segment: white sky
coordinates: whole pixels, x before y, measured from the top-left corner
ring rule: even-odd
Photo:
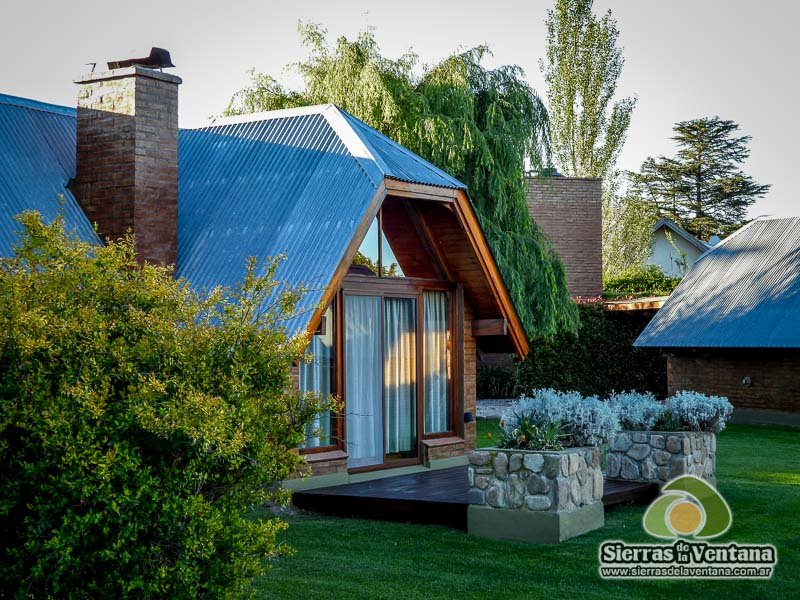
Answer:
[[[385,55],[397,56],[411,45],[425,63],[437,61],[457,48],[487,43],[494,53],[491,65],[514,63],[523,67],[537,92],[546,95],[537,60],[544,55],[544,16],[552,0],[371,1],[367,0],[332,1],[204,0],[185,1],[119,0],[11,0],[3,7],[0,40],[0,92],[74,106],[76,90],[71,81],[85,69],[84,64],[147,54],[151,45],[170,49],[176,68],[171,71],[182,76],[180,126],[196,126],[224,109],[231,95],[245,84],[248,67],[279,76],[284,65],[304,57],[296,32],[297,19],[322,23],[334,38],[340,35],[353,36],[367,25],[373,26]],[[618,93],[639,97],[619,167],[636,170],[647,156],[672,152],[671,127],[675,121],[715,115],[738,122],[743,133],[753,136],[751,158],[744,169],[759,182],[774,185],[766,198],[756,203],[750,214],[800,215],[793,190],[795,171],[792,158],[800,133],[796,115],[798,66],[797,26],[800,4],[789,0],[595,0],[596,13],[611,8],[619,23],[626,62]]]

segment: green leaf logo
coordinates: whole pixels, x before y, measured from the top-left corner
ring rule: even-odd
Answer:
[[[643,527],[647,533],[655,537],[668,539],[680,537],[692,537],[700,539],[710,539],[721,535],[729,529],[732,523],[732,513],[726,501],[708,482],[691,475],[685,475],[672,480],[663,487],[662,493],[648,508],[643,517]]]

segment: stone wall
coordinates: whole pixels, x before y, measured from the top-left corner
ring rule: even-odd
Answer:
[[[611,442],[606,459],[606,474],[609,479],[665,483],[674,478],[683,475],[693,475],[715,482],[716,446],[716,437],[714,433],[703,432],[623,431],[617,433]]]
[[[473,505],[533,511],[568,511],[601,502],[603,494],[603,478],[600,466],[600,453],[598,448],[577,448],[559,451],[541,452],[491,449],[472,451],[469,456],[470,465],[468,471],[469,484],[468,501]]]
[[[528,210],[534,220],[552,241],[566,268],[569,291],[575,297],[598,297],[602,292],[602,198],[601,179],[559,177],[526,177],[525,181]]]

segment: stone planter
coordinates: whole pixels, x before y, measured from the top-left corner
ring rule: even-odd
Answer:
[[[491,448],[472,451],[469,455],[468,530],[470,534],[490,538],[542,543],[556,543],[601,527],[604,523],[603,497],[603,478],[600,465],[600,451],[595,446],[554,451],[529,451]]]
[[[606,474],[608,478],[630,481],[665,483],[678,476],[689,474],[705,479],[715,486],[716,436],[711,432],[620,431],[612,439],[606,459]]]

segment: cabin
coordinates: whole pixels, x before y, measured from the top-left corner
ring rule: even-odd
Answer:
[[[645,264],[659,266],[664,274],[669,277],[680,278],[684,276],[699,257],[712,246],[697,238],[669,218],[660,218],[652,227],[653,242],[650,256],[646,259]]]
[[[323,413],[308,431],[301,453],[306,456],[311,478],[293,483],[297,486],[330,485],[389,473],[422,471],[466,464],[466,453],[475,447],[476,355],[478,348],[525,355],[529,343],[472,207],[465,185],[333,104],[219,119],[198,129],[178,129],[178,88],[182,80],[174,74],[135,65],[79,77],[77,108],[56,106],[28,99],[0,95],[0,255],[10,255],[18,224],[12,218],[24,210],[37,210],[49,220],[61,213],[69,230],[98,244],[133,230],[140,259],[175,266],[176,274],[200,290],[241,281],[248,257],[286,256],[276,277],[308,290],[297,313],[287,322],[290,332],[310,334],[310,362],[297,365],[294,375],[300,389],[339,396],[342,411]]]
[[[670,394],[684,389],[728,397],[734,406],[734,419],[741,422],[800,425],[800,218],[790,218],[760,218],[753,221],[709,250],[700,257],[634,343],[636,347],[662,348],[667,354],[667,386]]]

